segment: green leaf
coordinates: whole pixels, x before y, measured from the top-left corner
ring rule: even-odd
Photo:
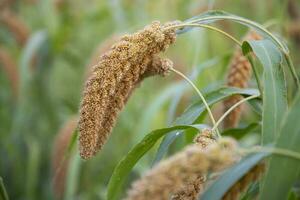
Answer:
[[[259,93],[257,89],[242,89],[236,88],[225,87],[218,89],[211,92],[206,95],[205,98],[208,104],[212,105],[229,97],[236,94],[240,94],[244,96],[259,95]],[[175,120],[174,124],[191,124],[195,122],[200,116],[201,113],[206,109],[202,101],[200,100],[188,107],[186,111],[179,117]]]
[[[259,123],[252,123],[247,126],[243,128],[234,128],[225,130],[222,134],[224,136],[230,136],[235,138],[236,139],[240,139],[252,131],[259,126]]]
[[[264,67],[263,78],[264,87],[263,96],[263,105],[262,128],[262,143],[265,144],[274,142],[276,138],[279,134],[279,129],[283,114],[287,108],[287,92],[286,88],[285,79],[282,66],[282,54],[278,49],[271,41],[267,40],[261,40],[259,41],[249,41],[243,43],[243,50],[244,54],[248,54],[251,49],[253,51],[263,66]]]
[[[9,198],[4,185],[2,177],[0,177],[0,200],[9,200]]]
[[[110,179],[108,186],[107,199],[114,200],[118,197],[118,194],[125,179],[128,175],[134,166],[138,161],[147,151],[151,149],[156,142],[163,136],[168,133],[175,130],[184,130],[192,128],[195,129],[199,130],[199,129],[203,128],[203,125],[180,125],[171,127],[167,128],[159,129],[153,131],[146,135],[144,139],[135,146],[119,163],[114,170],[114,171]]]
[[[245,96],[258,95],[259,93],[257,89],[242,89],[236,88],[224,87],[211,92],[206,95],[205,94],[205,98],[209,106],[210,106],[231,96],[236,94],[240,94]],[[186,109],[182,115],[175,120],[174,125],[181,124],[192,124],[196,123],[206,109],[201,99]],[[181,132],[182,131],[174,131],[166,136],[163,140],[158,150],[156,157],[154,161],[154,164],[160,161],[166,153],[169,147],[178,136],[180,136]]]
[[[270,154],[268,153],[258,153],[247,156],[238,163],[231,168],[224,172],[203,194],[199,199],[204,200],[217,200],[222,199],[222,198],[227,191],[240,179],[264,158]]]
[[[277,200],[286,199],[289,191],[294,183],[298,178],[300,167],[300,161],[285,157],[277,155],[272,155],[269,165],[269,169],[267,172],[264,183],[262,187],[262,191],[260,199],[268,199]],[[296,152],[300,153],[300,125],[299,121],[300,117],[300,94],[299,92],[288,112],[285,116],[283,120],[283,124],[281,128],[280,134],[276,142],[275,147],[285,149]]]
[[[299,85],[299,80],[292,62],[291,61],[289,54],[289,49],[288,49],[286,44],[279,39],[270,32],[263,26],[255,22],[245,18],[228,13],[223,11],[217,10],[213,10],[206,12],[185,21],[186,22],[204,24],[209,24],[217,21],[224,20],[230,20],[247,26],[256,30],[261,35],[265,38],[271,40],[276,46],[280,48],[281,51],[283,51],[285,59],[287,62],[290,71],[298,87]],[[180,34],[185,32],[191,29],[191,27],[187,27],[178,31],[177,34]]]
[[[238,16],[219,10],[213,10],[206,12],[187,20],[184,22],[189,22],[203,24],[209,24],[217,21],[224,20],[229,20],[245,25],[254,29],[260,33],[260,34],[266,38],[270,39],[272,41],[285,52],[288,53],[289,51],[285,44],[283,43],[266,29],[261,25],[255,22],[245,18]],[[185,32],[191,29],[189,26],[178,31],[177,34],[180,34]]]
[[[262,100],[257,98],[253,99],[252,99],[248,101],[249,104],[252,109],[257,115],[261,116],[262,114]]]

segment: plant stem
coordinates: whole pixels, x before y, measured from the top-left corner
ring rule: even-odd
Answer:
[[[275,154],[285,156],[299,160],[300,160],[300,153],[293,151],[285,149],[279,148],[265,147],[257,146],[259,147],[254,147],[250,149],[240,149],[240,152],[243,153],[247,154],[254,153],[263,153],[261,152]]]
[[[241,104],[251,99],[253,99],[259,97],[259,95],[252,95],[254,96],[250,96],[241,100],[228,109],[220,118],[216,123],[212,129],[213,132],[217,127],[225,118],[225,117],[237,107]]]
[[[193,27],[200,27],[209,29],[217,32],[220,33],[226,37],[230,39],[237,44],[237,45],[242,46],[241,42],[240,42],[235,38],[229,34],[215,27],[209,25],[193,23],[183,23],[175,25],[167,27],[166,26],[166,30],[168,29],[179,28],[188,27],[186,26]]]
[[[203,102],[207,110],[214,127],[216,126],[216,122],[210,109],[209,106],[204,97],[200,91],[189,78],[184,75],[184,74],[177,70],[173,68],[171,68],[172,71],[179,75],[183,78],[192,86],[199,96]],[[216,127],[216,132],[218,137],[221,137],[219,132],[217,128]]]

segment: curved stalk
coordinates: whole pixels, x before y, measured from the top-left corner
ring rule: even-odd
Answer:
[[[225,117],[237,107],[243,103],[251,99],[253,99],[259,97],[259,95],[252,95],[254,96],[250,96],[241,100],[228,109],[219,119],[216,123],[212,129],[213,132],[218,126],[225,118]]]
[[[206,28],[210,30],[216,31],[216,32],[220,33],[226,37],[230,39],[234,42],[239,46],[242,46],[242,43],[232,36],[224,31],[215,27],[209,25],[193,23],[183,23],[179,24],[167,27],[166,29],[181,28],[189,26],[190,27],[199,27]]]
[[[171,72],[172,71],[179,75],[183,78],[192,86],[199,96],[203,102],[207,110],[211,120],[213,124],[213,126],[216,126],[216,122],[210,109],[209,106],[204,97],[200,91],[189,78],[184,75],[184,74],[177,70],[173,68],[171,68]],[[216,127],[216,132],[218,137],[221,137],[219,132],[217,128]]]
[[[236,21],[253,26],[269,35],[280,47],[287,55],[289,52],[287,48],[270,32],[266,29],[258,24],[254,22],[253,21],[238,17],[232,16],[210,16],[212,17],[208,17],[194,20],[192,20],[187,23],[197,23],[205,21],[222,20],[231,20]]]

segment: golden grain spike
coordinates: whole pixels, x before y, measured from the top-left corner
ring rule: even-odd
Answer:
[[[229,166],[238,160],[239,157],[236,151],[237,146],[235,140],[228,138],[224,138],[210,145],[205,150],[199,145],[195,144],[187,146],[184,150],[161,162],[143,176],[143,177],[132,184],[132,188],[128,192],[127,200],[150,200],[154,199],[161,200],[168,200],[171,198],[175,198],[182,194],[175,193],[200,177],[200,185],[202,180],[201,177],[204,177],[209,172],[223,169]],[[198,191],[190,190],[194,193]],[[195,185],[189,185],[192,187]]]
[[[65,185],[67,172],[69,161],[68,157],[66,156],[67,150],[72,138],[72,135],[76,128],[77,127],[78,117],[76,116],[77,117],[70,118],[64,125],[58,133],[54,140],[52,155],[52,162],[53,182],[53,186],[54,194],[57,199],[62,199],[65,188]]]
[[[29,31],[27,27],[24,23],[16,14],[12,12],[8,9],[4,9],[6,10],[1,11],[0,16],[0,22],[4,24],[10,31],[14,36],[16,40],[19,45],[24,46],[26,43],[29,37]]]
[[[86,67],[85,72],[85,80],[86,80],[92,75],[93,71],[93,67],[98,64],[101,60],[101,55],[102,55],[106,52],[110,50],[111,46],[118,41],[119,41],[120,37],[116,35],[115,35],[110,36],[110,37],[103,41],[97,46],[92,54],[90,59]]]
[[[243,192],[245,192],[251,184],[257,182],[258,180],[264,172],[265,170],[265,163],[263,162],[261,163],[260,163],[254,167],[237,182],[233,185],[229,191],[224,195],[222,199],[225,200],[238,200]]]
[[[230,63],[229,70],[227,78],[227,86],[241,88],[246,88],[251,77],[252,71],[251,65],[247,58],[243,56],[243,55],[241,50],[239,46],[236,50]],[[224,128],[232,128],[237,126],[239,122],[241,114],[242,106],[242,105],[237,107],[225,118],[224,123]],[[236,103],[242,99],[242,96],[238,95],[235,95],[231,97],[224,101],[224,107],[225,111],[227,110]],[[262,38],[256,33],[252,31],[251,32],[247,34],[244,40],[258,40]]]
[[[168,66],[166,61],[159,69],[157,65],[153,64],[157,54],[165,50],[171,44],[175,41],[175,31],[170,29],[164,30],[162,25],[158,22],[154,22],[149,26],[145,27],[145,29],[134,34],[125,36],[117,43],[105,54],[101,58],[99,63],[95,66],[91,75],[86,82],[80,109],[79,130],[79,144],[81,158],[87,159],[96,154],[101,148],[106,141],[115,123],[118,114],[122,109],[132,91],[143,78],[155,72],[165,74],[167,69],[162,68]]]

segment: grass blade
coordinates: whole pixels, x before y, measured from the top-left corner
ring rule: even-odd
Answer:
[[[238,16],[219,10],[213,10],[201,14],[185,21],[185,22],[190,23],[209,24],[217,21],[224,20],[230,20],[247,26],[254,29],[261,34],[264,38],[268,39],[273,42],[276,46],[278,46],[285,56],[285,58],[288,64],[289,69],[298,87],[299,85],[299,79],[297,75],[294,67],[291,62],[289,55],[289,49],[288,49],[286,44],[280,40],[270,32],[263,26],[258,23],[255,22],[245,18]],[[177,34],[180,34],[188,31],[191,30],[191,27],[187,27],[178,31]]]
[[[114,170],[109,182],[108,187],[107,199],[113,200],[117,199],[119,193],[123,182],[134,166],[138,161],[147,151],[151,149],[156,142],[163,136],[168,133],[175,130],[180,130],[191,129],[189,128],[200,130],[198,129],[204,127],[201,125],[180,125],[171,127],[167,128],[159,129],[153,131],[146,135],[144,139],[135,146],[119,163]]]
[[[260,199],[272,199],[277,200],[286,199],[290,190],[297,179],[299,174],[300,166],[300,161],[289,158],[276,155],[273,155],[270,160],[269,169],[266,175],[264,183],[262,187],[262,191]],[[286,116],[285,115],[284,123],[281,129],[280,134],[276,142],[276,147],[286,149],[300,153],[300,145],[299,147],[300,139],[300,125],[299,121],[300,115],[300,94],[299,92],[294,102]]]
[[[187,20],[185,22],[193,23],[208,24],[218,21],[223,20],[229,20],[245,25],[254,29],[260,33],[260,34],[269,39],[272,41],[285,52],[289,52],[289,51],[285,44],[283,43],[266,29],[261,25],[256,22],[250,20],[245,18],[228,13],[224,11],[218,10],[212,10]],[[181,30],[182,31],[177,34],[185,32],[191,28],[189,27]]]
[[[209,187],[199,199],[204,200],[217,200],[222,199],[223,195],[241,178],[258,163],[267,156],[270,154],[268,153],[256,153],[258,154],[253,154],[248,156],[231,168],[229,169]]]
[[[282,114],[286,112],[287,106],[287,92],[286,88],[285,79],[282,66],[282,54],[278,49],[271,41],[267,40],[262,40],[258,41],[254,41],[244,42],[243,47],[244,54],[246,54],[251,50],[253,51],[259,60],[262,64],[264,68],[264,72],[263,81],[264,85],[263,98],[263,104],[262,127],[262,143],[267,144],[275,141],[279,134],[279,127],[282,120]]]
[[[247,126],[243,128],[234,128],[225,130],[222,134],[224,136],[230,136],[236,139],[240,139],[258,127],[259,127],[259,123],[252,123]]]

